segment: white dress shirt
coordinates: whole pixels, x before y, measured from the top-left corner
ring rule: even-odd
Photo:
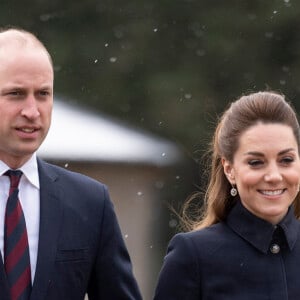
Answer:
[[[20,169],[23,173],[19,185],[19,199],[21,203],[25,218],[28,237],[32,281],[33,283],[36,267],[38,246],[39,234],[40,203],[40,193],[39,178],[36,154],[34,154]],[[10,168],[0,160],[0,248],[3,259],[4,247],[4,225],[6,204],[9,192],[10,181],[8,176],[2,175]]]

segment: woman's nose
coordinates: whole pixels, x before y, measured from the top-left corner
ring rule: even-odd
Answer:
[[[282,180],[282,176],[279,167],[275,164],[273,164],[269,166],[266,173],[264,177],[265,181],[270,182],[276,181],[280,181]]]

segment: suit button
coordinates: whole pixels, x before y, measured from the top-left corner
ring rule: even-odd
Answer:
[[[270,248],[271,253],[276,254],[280,252],[280,246],[277,244],[272,244]]]

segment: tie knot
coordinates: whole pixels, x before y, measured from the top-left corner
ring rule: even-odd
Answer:
[[[12,187],[13,189],[18,187],[19,182],[23,173],[21,170],[10,170],[6,171],[4,175],[9,176],[11,185],[11,189]]]

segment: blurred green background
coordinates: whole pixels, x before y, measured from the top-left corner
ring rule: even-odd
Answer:
[[[227,103],[248,92],[269,89],[283,92],[299,111],[300,77],[300,2],[293,0],[229,0],[225,1],[207,0],[134,0],[130,1],[112,0],[63,0],[31,0],[1,2],[0,19],[0,26],[14,25],[20,26],[35,33],[46,45],[53,57],[55,68],[55,93],[71,99],[92,109],[121,120],[131,126],[141,128],[173,141],[183,150],[190,163],[184,171],[183,181],[171,183],[170,193],[166,197],[176,209],[189,194],[201,187],[202,173],[200,160],[208,145],[218,114],[226,108]],[[168,238],[176,231],[176,226],[171,226]]]
[[[298,107],[300,62],[300,43],[299,28],[300,3],[292,0],[229,0],[225,1],[207,0],[138,0],[132,1],[110,0],[61,1],[55,0],[42,0],[28,1],[7,1],[1,4],[0,17],[1,25],[17,25],[33,31],[44,41],[54,58],[56,74],[55,90],[57,94],[62,94],[90,107],[166,137],[180,144],[193,159],[199,159],[197,153],[205,148],[214,125],[216,114],[223,110],[226,103],[246,92],[268,88],[281,91]]]

